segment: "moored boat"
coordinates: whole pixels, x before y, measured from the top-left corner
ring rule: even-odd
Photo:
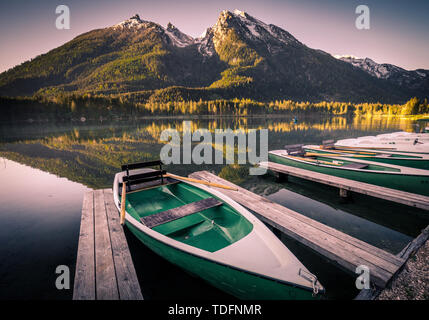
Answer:
[[[429,170],[425,170],[375,162],[345,157],[329,156],[321,155],[305,156],[305,152],[289,154],[287,150],[275,150],[269,152],[269,160],[275,162],[300,168],[331,175],[390,188],[428,196],[429,194]]]
[[[379,139],[374,139],[374,137],[361,137],[363,138],[347,139],[339,140],[335,143],[335,147],[339,148],[368,149],[382,151],[394,151],[406,153],[412,153],[429,154],[429,141],[421,141],[414,139],[409,140],[405,141],[406,140],[388,139],[381,140]]]
[[[385,150],[386,151],[376,151],[353,149],[352,148],[342,149],[339,147],[331,146],[307,145],[302,148],[310,155],[314,153],[324,155],[351,158],[357,160],[365,160],[396,165],[428,170],[429,168],[429,154],[410,154]]]
[[[426,133],[415,133],[400,131],[401,132],[396,132],[390,133],[380,134],[375,137],[379,138],[391,139],[397,138],[398,139],[404,139],[417,138],[420,140],[427,140],[429,139],[429,135]]]
[[[239,298],[246,299],[312,299],[316,294],[325,290],[317,279],[267,227],[247,210],[228,197],[212,188],[190,181],[183,177],[172,178],[161,168],[157,170],[146,168],[150,166],[161,165],[159,161],[146,163],[126,165],[122,167],[123,172],[116,173],[113,186],[114,201],[119,211],[121,207],[123,184],[126,183],[125,204],[125,224],[140,241],[156,253],[190,273],[200,277],[214,286]]]

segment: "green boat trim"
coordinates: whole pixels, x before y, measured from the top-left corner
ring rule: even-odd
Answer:
[[[309,287],[304,286],[294,283],[259,274],[240,268],[199,256],[195,254],[191,253],[170,245],[170,244],[162,242],[162,244],[172,250],[178,251],[178,253],[191,256],[197,259],[201,259],[208,263],[217,265],[220,267],[234,270],[244,274],[272,282],[275,282],[279,284],[285,285],[289,287],[303,290],[296,292],[295,291],[292,295],[306,299],[310,299],[314,298],[312,290],[309,290]],[[135,235],[140,239],[142,235],[137,227],[129,221],[126,221],[126,225],[132,232]],[[193,274],[193,275],[201,277],[201,275],[190,268],[183,267],[181,264],[175,264],[183,269]],[[208,281],[210,283],[214,286],[224,291],[231,293],[229,290],[225,290],[224,286],[217,284],[216,282]],[[157,250],[153,250],[153,247],[146,242],[148,241],[141,241],[156,253],[160,254]],[[150,236],[145,234],[146,237],[151,238],[151,241],[155,241],[159,242],[159,240]],[[241,297],[247,299],[254,299],[254,298],[247,296],[249,292],[245,292],[246,295]],[[290,298],[291,292],[284,292],[283,294],[287,294]],[[172,262],[169,258],[162,255],[161,256]],[[273,298],[277,299],[279,296],[272,296],[271,299]],[[324,292],[324,289],[318,292],[320,293]],[[237,294],[233,294],[236,296],[240,298]],[[265,297],[266,299],[271,297]]]
[[[338,155],[342,157],[347,157],[358,160],[365,160],[382,163],[408,167],[427,170],[429,169],[429,155],[419,154],[408,154],[391,152],[387,151],[383,152],[373,152],[359,150],[349,149],[345,150],[334,147],[330,148],[324,148],[320,146],[314,145],[307,145],[302,148],[307,152],[325,154],[332,154],[333,156]]]
[[[358,160],[345,157],[328,157],[326,156],[305,158],[288,155],[285,150],[275,150],[269,152],[269,160],[275,162],[313,171],[332,175],[349,179],[404,191],[429,196],[429,170],[425,170],[405,167],[363,160]]]
[[[236,202],[212,188],[178,179],[176,184],[164,185],[127,194],[125,223],[136,237],[156,253],[189,272],[200,277],[216,287],[240,298],[253,299],[312,299],[313,292],[323,292],[324,288],[317,280],[264,224]],[[177,202],[170,200],[176,197],[184,203],[192,203],[196,200],[211,197],[222,201],[222,205],[216,208],[212,208],[177,219],[150,229],[139,220],[150,211],[154,214],[177,207]],[[230,235],[229,241],[219,241],[219,236],[211,232],[219,226],[215,214],[226,210],[235,215],[234,219],[226,218],[229,227],[237,223],[241,231]],[[113,188],[115,205],[120,209],[120,184],[125,173],[121,172],[116,175]],[[152,208],[143,210],[135,204],[148,199],[153,203]],[[158,192],[160,198],[168,198],[163,208],[158,206],[158,200],[153,196]],[[209,234],[210,242],[201,240]],[[191,240],[196,231],[198,241]],[[145,201],[145,205],[151,206],[150,202]],[[147,197],[141,197],[146,192]],[[156,206],[158,210],[151,210]],[[209,226],[206,221],[211,221]],[[168,187],[168,191],[162,189]]]

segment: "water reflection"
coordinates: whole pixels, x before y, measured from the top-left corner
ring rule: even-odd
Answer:
[[[48,298],[52,299],[71,298],[71,292],[66,290],[59,291],[55,287],[55,268],[59,265],[66,265],[70,267],[73,275],[80,221],[80,210],[83,198],[83,193],[88,189],[82,185],[18,163],[0,157],[0,179],[3,183],[0,192],[0,299],[15,299],[19,298],[36,299]]]
[[[54,286],[54,267],[59,264],[70,264],[74,267],[83,193],[88,188],[103,188],[111,186],[114,175],[123,163],[158,159],[163,143],[159,139],[161,132],[166,129],[174,129],[183,132],[183,119],[149,119],[131,123],[117,122],[66,124],[57,123],[6,125],[0,126],[0,156],[7,160],[0,160],[0,181],[8,181],[0,187],[0,276],[1,285],[0,298],[23,297],[29,298],[44,297],[70,297],[70,293],[58,293]],[[411,209],[365,198],[357,203],[338,203],[336,192],[321,186],[293,180],[286,184],[280,184],[270,177],[248,176],[248,167],[236,165],[170,165],[166,169],[177,174],[184,175],[201,170],[209,170],[256,193],[264,195],[290,208],[382,248],[397,252],[428,222],[427,218]],[[343,117],[301,117],[294,122],[293,116],[280,118],[259,117],[247,118],[191,118],[191,130],[202,128],[212,131],[228,128],[245,132],[249,129],[269,129],[269,149],[280,149],[286,144],[303,143],[319,143],[323,140],[338,139],[402,130],[412,131],[416,122],[407,119],[388,117],[347,118]],[[352,277],[342,275],[351,285],[334,285],[339,273],[332,271],[332,267],[289,239],[284,239],[293,252],[306,263],[313,272],[321,275],[323,284],[331,290],[330,298],[344,297],[344,290],[348,290],[348,296],[354,294]],[[134,243],[133,257],[139,268],[147,269],[147,259],[135,252],[144,251],[139,243]],[[218,292],[209,290],[203,284],[196,282],[192,285],[199,294],[206,292],[209,296],[218,297]],[[160,282],[150,284],[146,291],[155,298],[162,298],[162,290],[155,290]],[[173,268],[168,264],[164,264],[159,270]],[[179,298],[181,290],[177,290],[177,295],[170,298]],[[195,297],[189,291],[186,296]]]
[[[166,129],[175,129],[181,133],[183,129],[183,119],[163,119],[161,120],[146,120],[134,123],[111,123],[78,125],[74,126],[67,125],[62,127],[54,124],[13,125],[0,126],[0,155],[6,158],[38,168],[86,185],[92,188],[102,188],[110,186],[114,174],[122,163],[149,160],[159,158],[159,152],[163,144],[159,139],[161,132]],[[267,128],[269,132],[269,149],[282,148],[285,144],[302,143],[319,143],[325,139],[338,139],[381,132],[399,130],[410,130],[414,126],[413,122],[402,118],[382,117],[355,118],[335,117],[328,118],[312,117],[304,117],[295,123],[292,118],[231,118],[193,119],[191,123],[191,130],[203,128],[213,132],[217,129],[230,128],[234,130],[262,129]],[[178,167],[179,173],[188,173],[196,170],[197,166],[191,165],[187,165]],[[212,168],[218,173],[223,167],[216,166]]]

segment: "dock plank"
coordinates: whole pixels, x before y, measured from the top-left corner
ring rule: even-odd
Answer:
[[[404,262],[404,260],[389,253],[323,224],[311,219],[240,187],[237,186],[206,171],[201,171],[190,174],[190,177],[230,186],[238,189],[237,191],[214,188],[256,213],[261,220],[278,229],[290,237],[311,248],[320,254],[334,261],[347,270],[354,273],[357,266],[362,265],[367,265],[370,269],[372,282],[380,287],[384,287],[390,279],[397,271]]]
[[[96,190],[94,193],[95,241],[96,285],[96,296],[97,300],[119,300],[119,295],[115,272],[110,238],[105,204],[103,190]]]
[[[95,268],[94,223],[94,209],[93,192],[89,191],[84,194],[81,219],[77,259],[73,292],[73,300],[95,300],[96,296],[95,289]]]
[[[261,162],[260,166],[272,171],[304,179],[350,191],[359,193],[410,206],[426,210],[429,210],[429,197],[384,187],[348,179],[329,175],[312,171],[272,162]]]
[[[83,203],[76,267],[73,296],[73,300],[144,300],[123,229],[119,221],[119,213],[113,201],[112,189],[105,189],[85,192]]]
[[[113,202],[113,195],[111,189],[104,189],[104,200],[107,213],[112,249],[120,300],[143,300],[143,297],[134,266],[125,236],[121,226],[117,209]]]

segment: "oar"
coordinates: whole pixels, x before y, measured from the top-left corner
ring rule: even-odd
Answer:
[[[123,182],[121,198],[121,205],[120,220],[120,224],[123,225],[124,225],[125,221],[125,212],[126,194],[126,184],[127,183]]]
[[[336,147],[338,150],[345,149],[360,150],[364,149],[365,150],[390,150],[395,151],[396,149],[397,148],[381,147],[374,147],[350,146],[342,146],[338,147]]]
[[[289,155],[288,157],[297,159],[310,162],[323,163],[321,164],[334,165],[339,166],[343,164],[335,163],[327,161],[313,159],[300,157],[292,156]]]
[[[220,184],[209,182],[202,180],[201,180],[190,178],[180,176],[169,173],[163,176],[165,177],[169,177],[177,179],[206,185],[220,188],[237,191],[239,190],[236,188]]]
[[[318,153],[305,153],[305,156],[320,156],[337,157],[376,157],[372,155],[358,155],[340,154],[336,154]]]
[[[376,155],[376,153],[374,152],[366,152],[355,150],[357,151],[353,150],[344,150],[336,148],[334,149],[330,149],[328,150],[332,150],[344,153],[353,153],[372,155]],[[323,149],[321,150],[327,150],[325,149],[321,148]]]

